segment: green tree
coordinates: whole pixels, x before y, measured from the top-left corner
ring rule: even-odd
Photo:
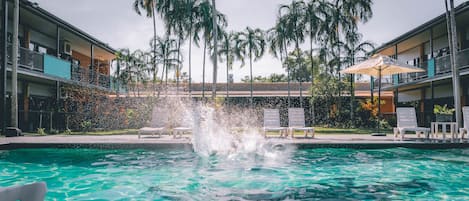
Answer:
[[[294,49],[296,50],[300,49],[300,43],[304,42],[304,31],[306,24],[304,16],[305,16],[305,3],[302,1],[294,1],[288,5],[280,5],[279,12],[279,18],[280,18],[279,22],[282,22],[282,26],[284,26],[287,46],[294,42]],[[290,82],[290,71],[287,67],[287,74],[289,77]],[[288,98],[288,107],[290,107],[290,98]],[[290,95],[290,89],[289,92]]]
[[[360,61],[366,59],[367,53],[374,49],[374,44],[368,41],[361,42],[362,35],[354,32],[349,32],[351,33],[346,34],[346,43],[342,43],[341,46],[343,50],[344,54],[343,59],[342,57],[342,62],[348,66],[354,65],[357,60]],[[354,81],[355,79],[353,74],[350,74],[349,80],[350,84],[350,118],[352,121],[356,118],[354,116],[355,110],[354,112],[355,104],[354,106],[355,100],[355,96]]]
[[[157,50],[156,58],[155,56],[157,63],[163,64],[162,65],[162,70],[160,84],[160,88],[161,88],[164,79],[165,81],[165,89],[167,89],[168,81],[168,72],[171,70],[175,69],[181,63],[181,59],[179,57],[180,55],[176,39],[172,39],[167,34],[164,38],[157,36],[156,41],[156,47],[152,47]],[[158,92],[158,97],[160,93],[160,90]]]
[[[203,59],[203,66],[202,73],[203,71],[202,86],[202,96],[205,97],[205,69],[207,46],[209,46],[213,35],[214,26],[212,13],[214,10],[209,0],[204,0],[199,4],[198,15],[196,22],[194,24],[194,33],[201,33],[204,40],[204,46],[203,50],[204,54]],[[219,33],[227,26],[227,23],[225,15],[219,12],[215,12],[217,13],[217,29]]]
[[[265,41],[264,32],[260,29],[254,29],[247,27],[244,32],[240,32],[236,33],[235,37],[236,43],[236,53],[242,62],[243,67],[245,63],[243,58],[249,57],[250,73],[251,80],[250,89],[250,103],[253,108],[253,88],[252,66],[253,58],[255,62],[264,55],[266,43]]]
[[[141,15],[141,9],[142,9],[146,12],[146,16],[152,18],[153,24],[153,38],[152,45],[150,46],[154,47],[152,50],[153,57],[152,59],[153,69],[157,69],[157,65],[155,57],[156,57],[156,48],[155,50],[156,44],[156,40],[157,36],[156,31],[156,6],[160,4],[164,4],[164,0],[134,0],[133,5],[134,10],[137,14]],[[155,73],[154,79],[156,78],[156,74]],[[154,81],[153,84],[154,86],[156,81]],[[165,0],[168,1],[170,0]]]
[[[226,104],[229,104],[229,70],[231,70],[237,55],[235,50],[236,44],[234,38],[234,33],[232,32],[227,32],[225,31],[220,34],[222,36],[222,40],[220,40],[218,52],[219,56],[220,54],[221,61],[226,63]]]

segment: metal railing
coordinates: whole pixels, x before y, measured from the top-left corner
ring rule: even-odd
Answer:
[[[411,82],[423,79],[428,77],[427,71],[428,69],[428,62],[422,62],[415,66],[425,70],[425,72],[414,73],[410,73],[400,74],[399,77],[399,83],[402,83]]]
[[[82,67],[78,65],[72,64],[71,80],[83,83],[102,87],[106,88],[110,88],[110,80],[111,82],[110,76],[101,73],[97,73],[93,71],[88,68]]]
[[[447,74],[452,72],[451,66],[450,55],[446,55],[439,57],[435,58],[434,67],[434,75],[442,75]],[[422,68],[426,71],[422,73],[413,73],[399,74],[399,83],[405,83],[417,81],[428,77],[428,62],[423,62],[416,66]],[[466,50],[459,51],[457,54],[458,63],[459,69],[469,69],[469,49],[464,49]]]
[[[25,69],[37,71],[42,72],[44,72],[43,54],[38,52],[35,52],[23,47],[19,47],[18,53],[18,59],[19,67]],[[12,46],[10,43],[7,48],[8,52],[8,61],[11,65],[12,61]]]

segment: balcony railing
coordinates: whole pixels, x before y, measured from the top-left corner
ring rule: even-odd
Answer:
[[[422,62],[416,66],[422,68],[426,71],[425,72],[419,73],[413,73],[399,74],[398,84],[417,81],[422,79],[435,76],[440,75],[448,74],[452,72],[451,68],[450,55],[445,55],[426,62]],[[466,50],[459,51],[457,54],[458,63],[459,69],[469,69],[469,49],[464,49]]]
[[[35,52],[30,50],[26,48],[20,47],[19,50],[18,54],[19,58],[18,59],[19,67],[25,69],[37,71],[42,72],[44,72],[43,56],[42,53]],[[8,62],[11,63],[12,61],[12,46],[11,44],[7,46],[8,50]]]
[[[78,65],[72,64],[72,68],[71,77],[72,80],[86,84],[89,84],[106,88],[110,88],[110,76],[101,73],[97,73],[93,71],[88,68],[82,67]]]
[[[110,76],[92,71],[87,68],[81,67],[77,65],[71,64],[71,71],[69,75],[66,79],[70,79],[74,81],[106,88],[110,89]],[[42,53],[32,51],[26,48],[20,47],[18,56],[19,56],[18,63],[20,68],[39,72],[51,75],[51,73],[45,72],[44,65],[45,55]],[[12,61],[12,57],[11,52],[12,46],[11,43],[8,47],[8,61],[11,65]],[[66,65],[68,66],[66,62],[61,65]],[[53,69],[52,72],[56,72]]]

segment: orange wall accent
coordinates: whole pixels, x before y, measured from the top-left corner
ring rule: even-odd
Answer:
[[[76,51],[72,50],[72,58],[73,58],[80,61],[80,66],[83,67],[89,67],[90,65],[90,57],[87,56],[80,53]]]

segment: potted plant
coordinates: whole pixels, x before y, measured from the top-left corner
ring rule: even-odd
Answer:
[[[448,109],[447,104],[446,104],[442,106],[440,105],[435,105],[434,107],[434,111],[435,117],[437,122],[451,122],[453,119],[453,112],[456,110],[453,108],[449,108]]]

